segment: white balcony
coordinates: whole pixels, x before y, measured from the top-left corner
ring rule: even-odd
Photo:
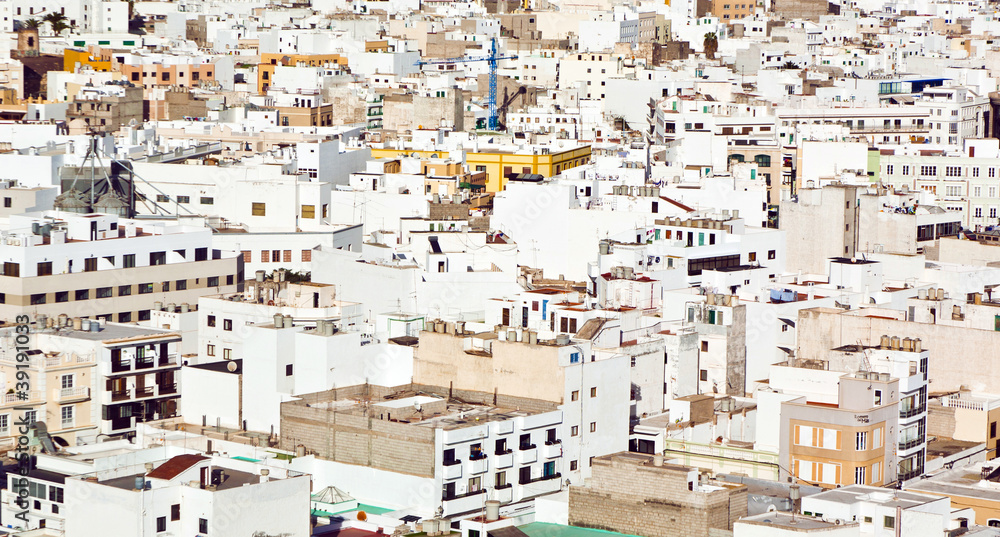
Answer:
[[[505,488],[499,488],[495,489],[494,494],[494,498],[504,504],[512,502],[513,491],[512,487],[509,486]]]
[[[54,392],[55,398],[60,402],[66,402],[86,400],[90,398],[90,387],[79,386],[81,387],[75,387],[59,389],[55,389]]]
[[[460,513],[463,513],[485,509],[485,501],[489,498],[485,493],[485,488],[478,491],[465,494],[450,498],[446,498],[442,500],[444,516],[448,516]]]
[[[488,458],[484,456],[480,458],[476,459],[472,459],[468,462],[470,474],[478,474],[486,472],[488,468]]]
[[[443,468],[444,479],[453,479],[462,477],[462,464],[444,464]]]
[[[561,443],[555,443],[551,444],[547,444],[542,447],[542,457],[549,459],[560,457],[562,454],[562,447]]]
[[[496,465],[498,469],[509,468],[513,466],[513,460],[514,458],[512,453],[508,453],[500,455],[496,455],[494,459]]]
[[[521,497],[523,498],[536,496],[553,492],[559,491],[562,484],[562,480],[560,474],[555,474],[551,476],[543,478],[539,478],[528,483],[521,484]]]
[[[532,447],[528,449],[522,449],[518,451],[518,459],[521,464],[524,464],[536,462],[538,458],[537,447]]]
[[[3,395],[3,404],[13,404],[37,402],[42,400],[41,393],[36,391],[27,392],[27,398],[20,397],[18,393],[8,393]]]

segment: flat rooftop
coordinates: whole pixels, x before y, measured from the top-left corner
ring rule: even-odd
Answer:
[[[308,401],[294,402],[338,413],[359,416],[372,416],[379,419],[433,429],[453,430],[543,413],[557,410],[557,404],[537,401],[540,410],[526,410],[467,401],[447,395],[447,389],[429,391],[421,390],[403,389],[363,402],[354,397],[322,401],[312,399]],[[491,399],[494,395],[483,392],[484,399]]]
[[[828,522],[818,518],[799,515],[794,515],[790,513],[778,512],[769,512],[756,515],[745,517],[735,522],[738,524],[746,524],[750,525],[776,527],[793,531],[811,531],[838,528],[845,524],[841,523]],[[857,526],[858,522],[848,522],[847,526]]]
[[[100,331],[86,331],[67,328],[54,329],[50,332],[65,337],[94,341],[105,341],[139,339],[180,338],[180,334],[171,331],[151,329],[128,324],[108,323],[101,322]]]
[[[861,485],[850,485],[845,487],[829,490],[819,494],[808,497],[808,500],[834,502],[848,505],[863,502],[879,504],[888,507],[899,507],[906,509],[925,504],[940,498],[926,494]]]
[[[225,490],[239,488],[246,485],[260,482],[260,476],[251,473],[225,468],[222,476],[221,481],[217,486],[216,490]],[[101,482],[101,484],[125,490],[134,490],[135,486],[136,478],[145,477],[144,473],[138,473],[133,475],[109,479]]]

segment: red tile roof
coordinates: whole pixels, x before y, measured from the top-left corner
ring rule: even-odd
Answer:
[[[183,454],[171,458],[149,473],[147,477],[152,478],[168,480],[172,479],[181,473],[203,460],[209,460],[205,456],[190,454]]]

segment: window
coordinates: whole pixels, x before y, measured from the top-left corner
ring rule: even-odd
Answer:
[[[209,356],[215,356],[215,345],[211,344],[207,344],[206,350],[206,354]]]
[[[920,165],[920,176],[937,176],[936,166],[930,165]]]
[[[55,302],[59,303],[69,302],[69,291],[57,291],[55,294]]]
[[[228,319],[224,319],[223,324],[223,329],[226,331],[232,331],[232,320]]]
[[[171,510],[170,521],[176,521],[180,520],[180,504],[172,504],[171,506]]]
[[[149,310],[140,310],[138,313],[138,320],[141,321],[146,321],[150,320],[151,316],[151,311]]]
[[[89,289],[84,289],[82,290],[77,290],[75,293],[75,300],[79,301],[82,300],[88,300],[89,298]]]
[[[39,294],[32,294],[30,297],[30,305],[41,305],[46,304],[46,293],[41,293]]]
[[[74,408],[71,406],[64,406],[60,408],[61,422],[63,428],[68,428],[73,426],[74,420]]]
[[[990,437],[991,439],[996,438],[997,434],[997,421],[996,423],[995,421],[991,423],[990,428]]]
[[[211,276],[207,278],[207,286],[212,287],[220,286],[219,285],[219,277],[217,276]]]
[[[253,202],[252,205],[252,216],[266,216],[266,210],[265,203]]]
[[[135,268],[135,254],[124,254],[123,257],[123,268]]]
[[[111,287],[104,287],[96,289],[96,298],[110,298],[114,295]]]
[[[590,390],[590,397],[593,398],[597,396],[597,387],[592,387]]]
[[[855,484],[866,484],[866,474],[867,468],[863,466],[855,467]]]
[[[170,290],[170,282],[162,282],[161,284],[161,288],[162,292],[169,292]]]
[[[74,387],[74,375],[71,374],[67,375],[61,375],[61,389],[68,389]]]
[[[156,532],[166,532],[166,517],[157,517],[156,522]]]
[[[699,374],[700,381],[708,381],[708,371],[704,369],[700,369],[700,376]]]
[[[573,437],[578,436],[579,432],[579,427],[577,426],[571,426],[571,436]]]
[[[57,503],[64,503],[64,491],[62,487],[51,486],[49,489],[49,501]]]
[[[577,401],[579,398],[579,390],[576,390],[571,392],[571,401]]]
[[[292,376],[293,374],[293,364],[287,364],[285,367],[285,375],[288,376]]]
[[[590,425],[590,432],[596,432],[596,422],[591,422]]]
[[[315,219],[315,205],[301,205],[301,217],[307,219]]]
[[[223,356],[224,360],[231,360],[232,358],[232,350],[228,348],[224,348],[223,351]]]
[[[576,471],[578,468],[578,461],[576,460],[574,460],[570,462],[570,471]]]
[[[39,262],[37,265],[37,276],[43,276],[52,275],[52,262]]]
[[[4,270],[3,274],[6,276],[19,277],[19,264],[11,262],[5,262],[3,266]]]
[[[214,203],[214,198],[212,197],[200,197],[200,203],[203,205],[213,205]]]
[[[166,263],[166,252],[161,251],[159,252],[151,252],[149,255],[149,265],[162,265]]]
[[[84,261],[84,271],[88,272],[97,271],[97,258],[86,258]]]
[[[884,516],[884,520],[883,524],[884,528],[889,529],[893,529],[895,526],[895,518],[892,516]]]
[[[946,177],[957,177],[961,176],[961,166],[946,166]]]
[[[495,488],[507,488],[506,471],[500,471],[495,474]]]
[[[175,283],[175,287],[177,291],[187,290],[187,280],[177,280]]]
[[[882,403],[882,391],[880,390],[874,390],[874,405],[879,407]]]
[[[574,352],[570,354],[570,363],[572,364],[579,363],[580,361],[581,356],[579,352]]]
[[[216,316],[214,315],[208,315],[207,318],[207,326],[211,327],[215,327],[216,325]]]
[[[868,433],[866,431],[856,432],[856,451],[867,451],[867,437]]]
[[[203,518],[199,518],[198,524],[199,526],[199,533],[203,534],[207,534],[209,530],[208,529],[208,520]]]
[[[120,286],[119,287],[118,296],[128,296],[132,294],[132,286],[130,285],[122,285]]]
[[[180,203],[190,203],[190,197],[188,196],[177,196],[177,202]]]
[[[138,285],[139,294],[149,294],[153,292],[153,283],[144,283]]]

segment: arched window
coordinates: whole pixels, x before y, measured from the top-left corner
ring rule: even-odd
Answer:
[[[754,157],[754,162],[760,167],[771,167],[771,156],[763,154],[759,154]]]
[[[739,163],[745,162],[745,158],[744,155],[740,154],[730,154],[728,159],[732,162],[741,162]]]

